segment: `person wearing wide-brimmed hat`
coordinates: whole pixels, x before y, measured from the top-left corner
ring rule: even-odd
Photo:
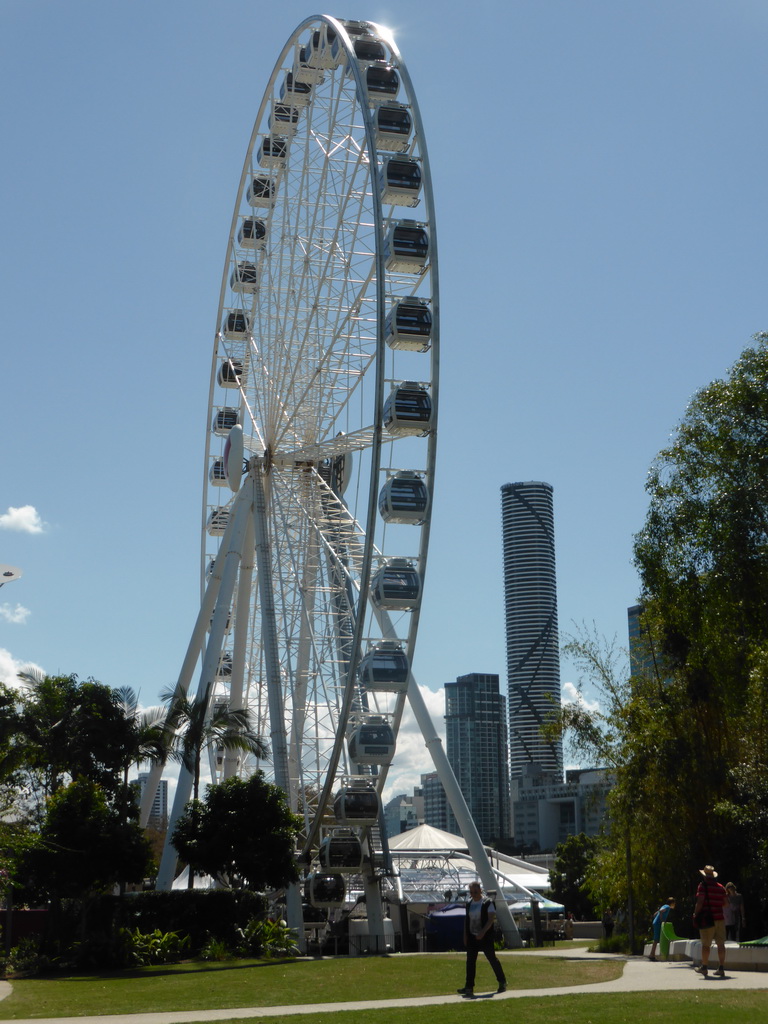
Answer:
[[[725,952],[725,934],[724,907],[728,899],[725,888],[716,881],[717,873],[712,865],[707,865],[698,871],[702,877],[697,888],[694,921],[699,914],[708,913],[711,923],[698,924],[700,936],[702,964],[695,969],[705,977],[707,976],[710,948],[713,938],[717,946],[719,965],[714,976],[724,978]]]

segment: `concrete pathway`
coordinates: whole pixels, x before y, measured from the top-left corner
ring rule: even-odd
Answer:
[[[751,971],[726,971],[726,979],[704,978],[695,972],[691,963],[679,962],[650,962],[644,958],[585,953],[584,949],[543,949],[521,953],[509,952],[500,954],[500,959],[517,956],[563,957],[588,960],[603,959],[625,961],[625,966],[621,977],[611,981],[589,985],[577,985],[558,988],[509,991],[500,995],[479,990],[473,1000],[465,1000],[454,993],[428,997],[311,1004],[280,1006],[227,1008],[214,1010],[194,1010],[85,1017],[34,1018],[34,1024],[186,1024],[199,1021],[224,1021],[236,1018],[267,1018],[295,1014],[312,1014],[435,1005],[457,1002],[464,1004],[484,999],[507,1000],[529,996],[555,997],[564,995],[663,991],[712,990],[715,986],[729,990],[768,990],[768,973]],[[0,999],[12,991],[9,983],[0,981]]]

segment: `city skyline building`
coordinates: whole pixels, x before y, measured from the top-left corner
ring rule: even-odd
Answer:
[[[166,828],[168,823],[168,780],[160,779],[150,812],[148,822],[160,829]],[[148,772],[138,773],[137,781],[139,785],[139,803],[143,795],[150,776]]]
[[[541,728],[554,707],[559,707],[561,698],[553,498],[553,487],[546,482],[530,481],[505,484],[501,487],[504,585],[508,693],[510,775],[513,780],[522,776],[529,764],[538,764],[545,772],[563,774],[562,741],[544,739]]]
[[[446,794],[443,786],[436,771],[421,774],[420,779],[424,803],[424,823],[444,831],[448,831],[448,804]]]
[[[564,780],[561,772],[546,772],[538,764],[528,764],[521,775],[511,781],[514,834],[516,845],[525,851],[551,850],[571,836],[582,832],[588,836],[597,835],[605,821],[607,812],[606,797],[613,782],[613,776],[604,768],[582,769],[569,769]]]
[[[510,833],[510,812],[507,735],[506,699],[500,692],[498,674],[470,673],[445,684],[446,754],[483,843],[509,838]],[[455,834],[460,829],[449,806],[447,814],[447,830]]]
[[[424,798],[422,788],[415,785],[411,794],[402,793],[395,796],[388,801],[384,808],[384,820],[387,837],[391,837],[412,829],[424,823]]]

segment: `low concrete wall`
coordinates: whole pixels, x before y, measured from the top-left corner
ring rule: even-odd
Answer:
[[[727,969],[737,970],[768,971],[768,947],[754,946],[742,946],[734,942],[726,942],[725,946],[726,950],[725,965]],[[688,939],[670,942],[669,951],[669,960],[678,961],[689,961],[698,965],[701,961],[701,944],[699,940]],[[716,967],[718,963],[717,948],[713,943],[710,952],[709,963],[711,967]],[[651,944],[647,944],[644,948],[645,956],[650,954]]]

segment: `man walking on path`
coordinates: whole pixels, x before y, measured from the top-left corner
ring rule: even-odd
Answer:
[[[506,992],[506,978],[495,952],[493,932],[496,915],[494,903],[489,899],[483,899],[481,886],[477,881],[469,885],[470,902],[467,904],[464,928],[464,941],[467,951],[465,986],[457,992],[466,998],[473,997],[477,956],[482,951],[493,969],[498,984],[497,993]]]

